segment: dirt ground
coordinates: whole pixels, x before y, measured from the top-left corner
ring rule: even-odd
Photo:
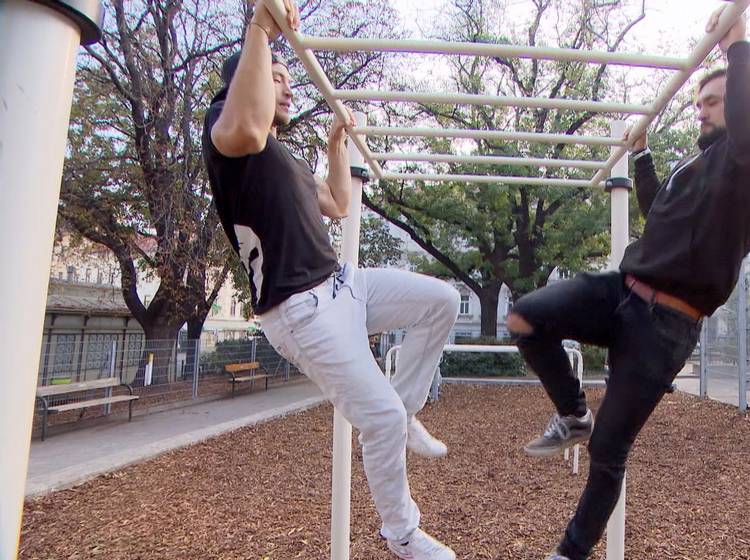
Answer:
[[[21,559],[124,559],[321,560],[328,558],[331,451],[331,408],[326,406],[281,420],[241,430],[96,479],[77,487],[27,502],[25,511]],[[448,458],[435,461],[409,456],[411,490],[423,513],[423,527],[452,546],[461,560],[541,560],[556,544],[581,492],[588,466],[587,455],[582,453],[581,476],[574,477],[561,458],[532,460],[521,453],[522,444],[542,430],[552,409],[539,387],[450,386],[437,404],[429,405],[420,416],[429,429],[451,446]],[[631,456],[628,477],[627,559],[633,560],[750,560],[750,418],[727,406],[678,394],[668,395],[646,427]],[[355,444],[352,492],[352,559],[390,559],[377,533],[379,525],[363,474],[360,453]],[[597,408],[602,392],[590,390],[591,404]],[[601,544],[593,558],[605,557]]]

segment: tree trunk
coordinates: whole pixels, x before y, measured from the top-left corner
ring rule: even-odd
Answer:
[[[497,330],[498,308],[500,289],[494,287],[490,289],[485,289],[477,294],[480,300],[481,318],[481,336],[497,338]]]
[[[133,384],[138,387],[144,386],[146,369],[150,355],[153,355],[152,378],[151,385],[165,384],[174,379],[174,373],[171,369],[175,356],[177,340],[181,325],[144,325],[145,337],[145,344],[143,357]]]

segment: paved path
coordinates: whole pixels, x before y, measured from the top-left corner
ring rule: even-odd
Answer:
[[[28,497],[70,487],[104,473],[119,469],[131,464],[152,458],[166,452],[247,426],[311,408],[325,401],[318,389],[308,381],[304,379],[281,385],[272,385],[269,390],[195,405],[153,414],[133,417],[132,422],[109,422],[93,427],[49,436],[44,442],[36,440],[32,442],[26,493]]]

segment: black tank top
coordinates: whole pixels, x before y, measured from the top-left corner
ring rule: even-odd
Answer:
[[[338,265],[319,207],[316,180],[308,165],[295,157],[270,134],[265,148],[261,153],[237,158],[230,158],[220,154],[211,141],[210,130],[220,115],[226,94],[225,90],[214,98],[205,119],[202,141],[204,158],[216,207],[223,227],[250,278],[253,310],[261,315],[293,295],[314,287],[331,275]]]

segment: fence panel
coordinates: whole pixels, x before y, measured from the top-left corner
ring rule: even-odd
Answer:
[[[225,365],[258,361],[264,372],[270,374],[269,385],[286,382],[302,374],[278,354],[264,336],[247,337],[202,345],[200,341],[186,339],[146,341],[142,333],[81,333],[69,332],[45,336],[39,361],[38,387],[57,386],[115,378],[131,386],[139,399],[134,408],[137,415],[189,404],[198,398],[205,399],[228,397],[231,393],[231,385],[225,371]],[[49,416],[49,426],[112,414],[127,413],[127,402],[82,409],[78,409]],[[75,403],[128,392],[126,388],[115,387],[62,394],[51,398],[50,405]],[[39,421],[37,417],[34,424],[38,434]]]

